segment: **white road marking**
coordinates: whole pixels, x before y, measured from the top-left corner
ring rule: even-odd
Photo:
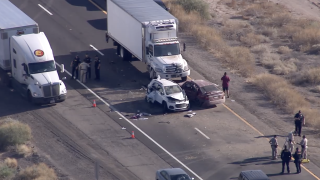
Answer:
[[[209,137],[197,128],[194,129],[196,130],[205,137],[205,138],[210,139]]]
[[[83,86],[85,88],[97,98],[106,105],[110,108],[116,113],[130,124],[135,128],[141,133],[144,135],[151,141],[155,144],[161,149],[165,152],[171,157],[175,160],[181,165],[195,176],[200,180],[204,180],[203,179],[188,167],[177,158],[173,155],[167,150],[158,143],[147,134],[134,124],[128,119],[124,116],[110,104],[104,100],[94,92],[81,82],[78,79],[77,82]],[[66,70],[65,71],[70,77],[71,75],[71,73]],[[61,68],[61,65],[57,63],[56,64]]]
[[[53,15],[52,13],[45,8],[40,4],[37,5],[40,7],[48,13],[48,14]]]
[[[92,45],[90,43],[90,47],[91,47],[95,50],[101,55],[103,56],[105,55]]]

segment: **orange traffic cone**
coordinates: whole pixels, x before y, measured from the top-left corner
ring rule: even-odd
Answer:
[[[131,138],[134,139],[135,138],[134,131],[132,131],[132,133]]]
[[[93,103],[93,107],[96,107],[96,101],[94,99]]]

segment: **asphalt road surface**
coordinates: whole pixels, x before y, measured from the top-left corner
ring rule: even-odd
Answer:
[[[161,107],[148,105],[144,100],[145,90],[141,87],[147,85],[149,81],[145,65],[139,61],[123,62],[116,54],[111,42],[105,43],[106,15],[101,10],[87,0],[52,0],[48,1],[34,0],[10,0],[39,24],[40,30],[46,34],[54,51],[56,61],[60,64],[65,64],[66,70],[71,72],[70,63],[75,55],[79,54],[82,59],[87,52],[92,57],[98,54],[102,62],[101,67],[101,81],[89,80],[85,87],[74,80],[69,80],[70,76],[66,73],[60,75],[68,77],[66,83],[69,90],[68,99],[64,102],[53,107],[41,108],[41,112],[44,118],[52,116],[60,120],[50,125],[60,128],[66,123],[70,123],[92,140],[96,144],[110,155],[114,162],[101,164],[107,171],[116,176],[121,174],[120,179],[129,179],[129,177],[145,180],[154,179],[154,175],[157,168],[171,167],[180,167],[185,169],[190,175],[196,179],[212,180],[217,179],[237,179],[241,170],[261,169],[274,180],[318,179],[303,169],[301,174],[288,174],[280,175],[281,163],[270,159],[271,149],[267,140],[274,131],[254,116],[250,114],[236,102],[227,99],[226,106],[222,105],[208,109],[192,107],[192,110],[198,114],[190,119],[183,116],[188,112],[161,114]],[[129,118],[138,110],[152,114],[147,120],[133,120]],[[305,166],[319,177],[320,169],[311,163]],[[102,153],[93,147],[85,152],[95,151],[93,157],[103,157]],[[192,70],[190,78],[203,79],[198,73]],[[135,130],[136,139],[129,139],[131,130]],[[97,109],[90,108],[91,103],[95,99],[97,103]],[[291,163],[291,172],[295,172],[294,164]],[[119,131],[122,127],[127,128],[127,132]],[[248,124],[246,120],[253,122],[254,127]],[[120,174],[116,167],[122,167]],[[280,139],[280,144],[284,143],[284,138]],[[76,137],[71,131],[70,137]],[[94,77],[94,70],[92,70],[92,80]],[[111,165],[116,162],[122,165]],[[46,10],[42,9],[38,4],[42,5]],[[107,104],[111,104],[113,108],[109,108]]]

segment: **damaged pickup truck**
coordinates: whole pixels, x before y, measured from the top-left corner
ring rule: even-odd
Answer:
[[[159,75],[157,79],[153,79],[149,84],[147,88],[146,98],[145,98],[148,103],[158,103],[163,106],[163,111],[166,112],[170,110],[173,111],[181,111],[188,110],[190,106],[189,101],[183,89],[176,83],[172,81],[164,79],[161,79]]]

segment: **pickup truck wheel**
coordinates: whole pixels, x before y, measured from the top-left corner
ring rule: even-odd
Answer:
[[[182,81],[186,81],[187,80],[187,76],[183,77],[181,77],[181,79]]]
[[[168,103],[164,102],[162,104],[163,111],[164,113],[168,112],[168,109],[167,104]]]

